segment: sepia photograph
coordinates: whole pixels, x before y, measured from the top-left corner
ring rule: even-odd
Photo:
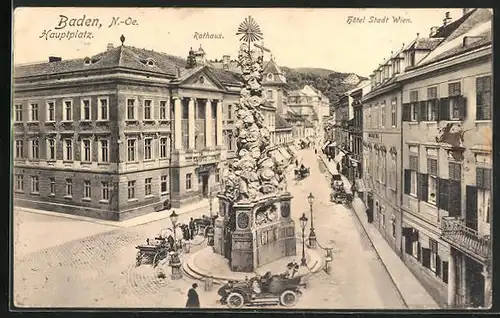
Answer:
[[[492,8],[467,8],[165,8],[19,7],[13,12],[13,49],[11,119],[11,309],[143,309],[188,311],[194,308],[234,310],[421,310],[490,309],[492,304],[492,56]]]

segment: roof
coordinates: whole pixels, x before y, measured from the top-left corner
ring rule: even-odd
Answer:
[[[438,30],[433,36],[433,37],[442,38],[446,38],[450,36],[470,15],[472,15],[473,12],[477,10],[478,9],[474,9],[469,12],[458,19],[438,29]]]
[[[284,74],[284,73],[279,66],[275,63],[274,59],[271,59],[271,60],[267,62],[263,68],[263,74],[270,74],[268,73],[275,74]]]
[[[201,66],[191,69],[186,69],[186,59],[160,52],[121,45],[90,57],[66,60],[55,62],[47,62],[14,66],[14,78],[42,75],[51,75],[94,70],[118,68],[123,68],[148,72],[171,77],[177,77],[177,71],[180,70],[180,78],[184,78],[188,76],[192,73],[200,70]],[[233,85],[240,85],[241,83],[239,75],[233,72],[225,71],[215,68],[209,64],[206,66],[222,83]],[[154,65],[147,65],[147,60],[154,60]],[[83,62],[88,58],[92,62],[87,65]]]
[[[283,129],[292,128],[292,127],[281,115],[277,114],[275,116],[275,125],[276,129]]]
[[[427,60],[423,63],[419,64],[411,69],[415,69],[421,67],[458,55],[462,54],[475,49],[479,48],[483,46],[489,45],[492,43],[492,39],[491,30],[479,34],[480,39],[467,45],[463,45],[463,42],[460,42],[460,44],[432,58]]]

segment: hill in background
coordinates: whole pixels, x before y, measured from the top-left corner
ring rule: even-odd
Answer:
[[[353,73],[343,73],[321,68],[291,68],[283,66],[281,68],[285,73],[288,85],[289,85],[291,90],[297,90],[302,88],[306,85],[311,85],[320,90],[323,94],[329,98],[331,103],[338,101],[338,95],[354,88],[357,84],[349,81],[350,76],[355,75],[361,80],[368,79]]]

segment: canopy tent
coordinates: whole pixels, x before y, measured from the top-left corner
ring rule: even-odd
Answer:
[[[270,151],[271,156],[277,160],[279,162],[285,162],[286,160],[286,159],[278,149],[277,149]]]
[[[325,142],[321,148],[322,152],[323,151],[327,148],[325,147],[328,147],[331,142],[330,140],[329,140]]]
[[[338,155],[334,158],[334,162],[337,163],[338,163],[342,160],[345,155],[345,153],[341,151],[340,151]]]
[[[283,147],[281,147],[277,149],[282,155],[286,160],[290,160],[289,159],[291,156],[291,154]]]

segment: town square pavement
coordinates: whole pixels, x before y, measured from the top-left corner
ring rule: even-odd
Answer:
[[[13,237],[16,243],[14,257],[14,303],[21,307],[144,307],[184,307],[188,290],[194,281],[185,277],[180,280],[171,280],[169,275],[170,269],[164,265],[154,270],[150,265],[135,266],[136,245],[144,243],[146,238],[155,236],[161,229],[170,226],[168,218],[130,227],[119,227],[25,212],[14,210],[15,217]],[[300,309],[394,309],[404,308],[404,303],[353,213],[349,208],[329,202],[329,176],[323,164],[310,148],[299,153],[305,165],[311,167],[311,176],[298,182],[289,177],[288,189],[292,194],[292,216],[296,221],[297,233],[300,237],[299,217],[305,212],[310,221],[305,233],[308,234],[311,216],[307,196],[311,191],[315,198],[313,205],[314,225],[320,246],[333,248],[333,260],[330,264],[331,270],[329,274],[323,272],[313,275],[295,308]],[[201,306],[208,308],[220,307],[216,290],[203,291],[203,283],[198,282]],[[198,217],[209,212],[205,207],[189,213],[181,214],[179,222],[187,222],[190,217]],[[207,245],[200,236],[190,250],[195,251]],[[157,278],[157,270],[163,270],[168,276],[164,279]],[[300,251],[297,251],[297,262],[300,258]]]

